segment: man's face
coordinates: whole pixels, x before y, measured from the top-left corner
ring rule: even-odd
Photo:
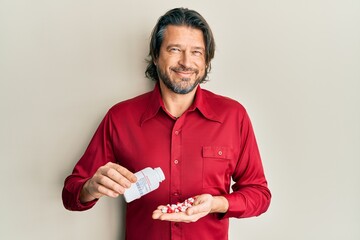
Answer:
[[[169,89],[175,93],[182,94],[186,94],[190,92],[204,79],[206,70],[205,55],[205,45],[202,31],[197,29],[185,26],[180,26],[168,25],[164,33],[164,36],[158,59],[155,62],[160,80]]]

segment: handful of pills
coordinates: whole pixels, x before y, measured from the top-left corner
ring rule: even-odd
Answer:
[[[195,199],[194,197],[190,197],[183,202],[175,204],[169,204],[161,209],[162,213],[172,213],[185,212],[189,207],[193,206]]]

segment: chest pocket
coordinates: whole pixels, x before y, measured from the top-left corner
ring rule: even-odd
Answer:
[[[218,188],[223,190],[227,189],[230,183],[230,160],[233,159],[234,155],[232,148],[228,147],[220,146],[205,146],[202,148],[203,166],[203,188]]]

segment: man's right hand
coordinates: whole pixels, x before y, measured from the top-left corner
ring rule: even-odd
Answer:
[[[100,167],[90,179],[85,183],[81,191],[80,196],[80,201],[84,203],[97,199],[103,196],[107,196],[115,198],[124,193],[125,189],[130,187],[132,183],[136,183],[137,179],[135,175],[127,169],[115,163],[110,162],[105,165]]]

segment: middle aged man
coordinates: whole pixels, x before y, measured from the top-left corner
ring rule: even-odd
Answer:
[[[242,218],[256,216],[266,211],[270,203],[271,195],[267,185],[258,148],[248,114],[242,105],[231,99],[217,95],[200,87],[200,83],[204,82],[209,71],[215,48],[214,39],[210,28],[204,18],[196,11],[176,7],[160,18],[153,31],[150,44],[150,60],[145,75],[156,81],[155,90],[117,104],[109,110],[99,127],[84,154],[75,167],[72,174],[66,179],[63,194],[64,206],[70,210],[86,210],[92,207],[102,196],[117,197],[136,181],[134,173],[146,167],[161,167],[165,175],[165,180],[158,189],[128,204],[126,214],[126,239],[185,239],[224,240],[228,238],[229,217]],[[168,203],[177,203],[194,196],[194,205],[185,212],[175,213],[162,213],[161,208]],[[231,178],[234,182],[231,192]]]

